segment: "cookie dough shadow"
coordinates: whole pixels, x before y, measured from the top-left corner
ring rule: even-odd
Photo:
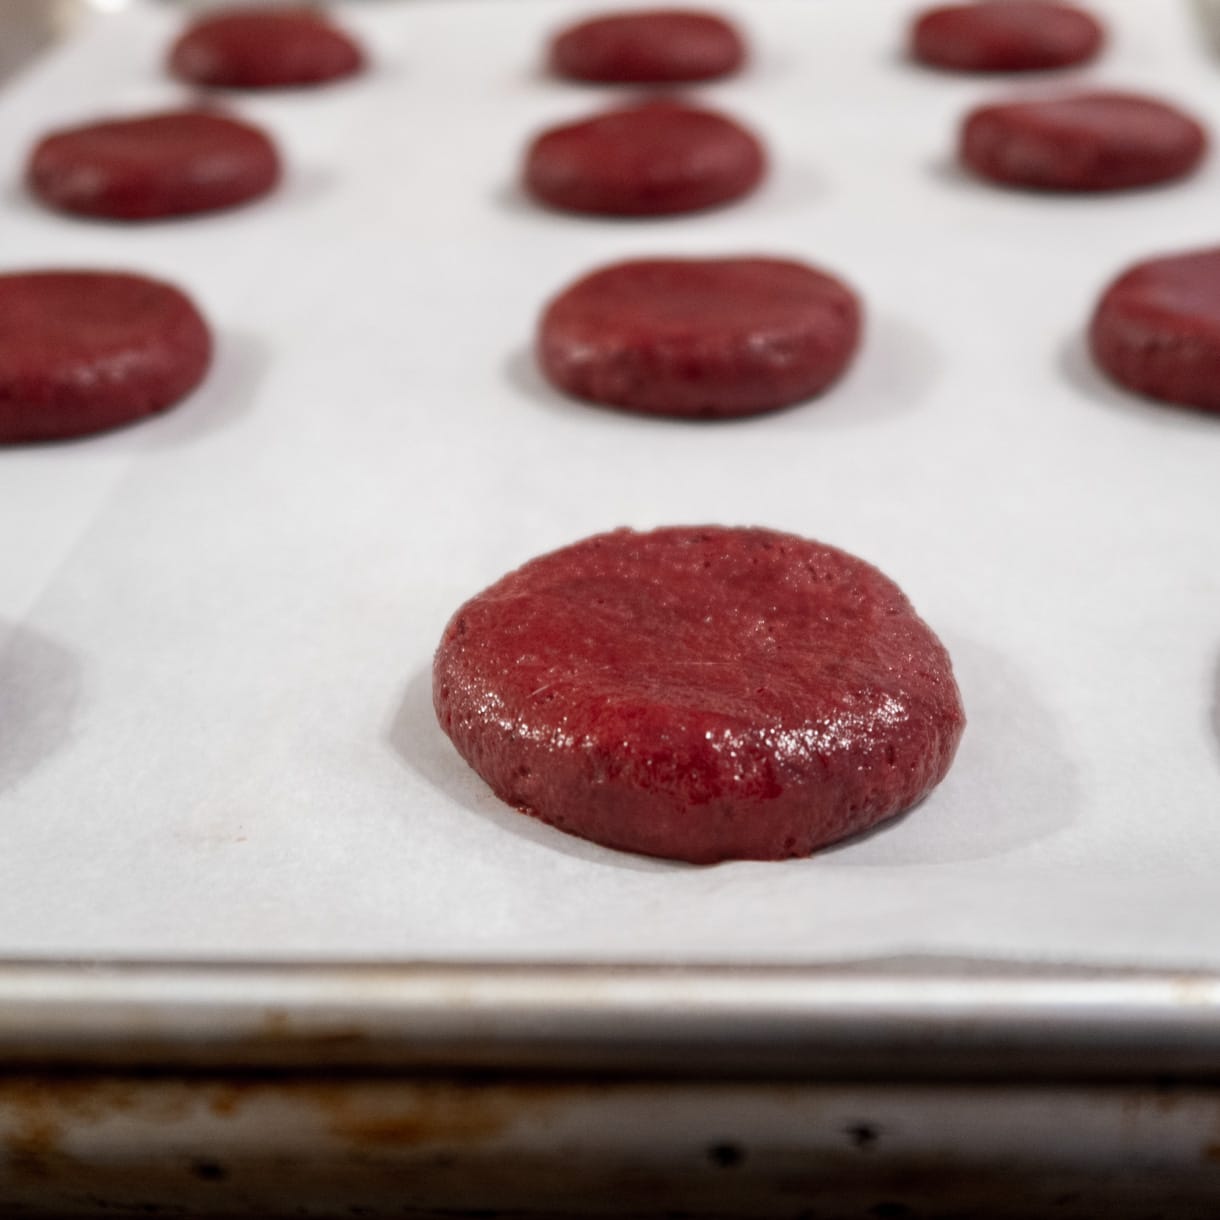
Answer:
[[[771,165],[764,179],[755,190],[717,207],[683,215],[698,217],[714,217],[740,209],[756,209],[804,213],[809,206],[823,204],[831,192],[829,181],[810,164],[794,156],[785,159],[782,166]],[[745,248],[749,248],[751,243],[743,243]]]
[[[849,427],[884,422],[915,407],[933,387],[944,365],[940,352],[926,331],[897,315],[882,313],[865,319],[864,341],[850,369],[838,385],[833,385],[821,396],[802,405],[809,408],[808,421],[811,426]]]
[[[453,802],[493,824],[498,829],[577,859],[612,868],[648,873],[686,871],[692,866],[614,851],[564,833],[501,802],[467,766],[437,724],[432,704],[431,669],[425,668],[408,682],[402,699],[385,734],[385,740],[402,763]]]
[[[384,83],[395,88],[402,80],[409,80],[418,65],[408,57],[382,47],[377,50],[376,58],[368,53],[363,69],[355,74],[333,84],[346,84],[353,88],[374,88]],[[350,30],[368,51],[376,44],[373,35],[360,30]]]
[[[207,211],[132,221],[119,220],[109,217],[83,215],[53,208],[43,203],[21,182],[12,182],[0,192],[0,199],[7,211],[32,217],[54,218],[67,224],[113,234],[129,240],[173,230],[185,232],[197,228],[201,230],[239,221],[249,210],[270,206],[309,206],[329,195],[340,177],[328,166],[308,165],[287,167],[280,183],[270,192],[240,205]]]
[[[900,817],[825,853],[838,866],[892,866],[937,864],[999,857],[1060,833],[1075,819],[1081,799],[1078,769],[1062,745],[1053,715],[1021,672],[1007,657],[969,639],[949,635],[946,639],[962,694],[967,723],[956,759],[946,779],[921,804]]]
[[[268,201],[285,206],[310,206],[329,195],[339,180],[339,176],[329,167],[308,164],[289,169],[278,188],[268,197]]]
[[[941,184],[955,188],[976,191],[987,189],[989,185],[965,169],[954,155],[942,155],[927,164],[927,172],[932,179]]]
[[[809,49],[801,46],[794,50],[790,45],[781,45],[773,41],[759,42],[751,47],[743,66],[731,75],[705,82],[703,99],[708,106],[715,109],[720,106],[716,98],[718,84],[738,85],[753,92],[788,79],[807,79],[811,64],[804,53]]]
[[[1218,763],[1220,763],[1220,651],[1218,651],[1216,660],[1210,713],[1211,727],[1214,736]]]
[[[514,215],[538,218],[545,218],[571,216],[571,214],[547,208],[533,200],[517,180],[509,180],[498,185],[491,193],[491,202],[500,211]]]
[[[504,375],[511,386],[526,397],[555,408],[570,406],[570,401],[556,391],[541,373],[534,355],[533,344],[527,344],[513,351],[506,360],[504,367]]]
[[[1120,389],[1100,372],[1092,360],[1084,333],[1076,333],[1066,340],[1060,351],[1058,363],[1063,376],[1074,388],[1095,401],[1107,406],[1129,411],[1134,407],[1141,406],[1140,401],[1131,394]]]
[[[70,220],[82,219],[86,223],[114,223],[112,222],[92,222],[85,218],[74,217],[69,214],[57,212],[39,202],[22,180],[12,180],[0,192],[0,199],[7,213],[14,217],[22,216],[63,217]]]
[[[765,415],[733,419],[687,419],[642,413],[563,395],[548,382],[539,369],[531,346],[524,346],[510,355],[504,366],[505,379],[522,395],[547,410],[558,412],[571,419],[585,412],[603,421],[616,421],[633,428],[642,423],[650,429],[671,429],[748,427],[751,421],[769,417]]]
[[[251,333],[240,331],[222,331],[217,334],[212,365],[202,384],[183,401],[158,416],[123,430],[123,437],[139,437],[154,448],[189,443],[209,434],[222,430],[240,421],[252,407],[259,385],[271,364],[270,351],[264,340]]]
[[[1170,428],[1213,435],[1215,431],[1215,413],[1142,396],[1111,381],[1093,362],[1084,333],[1077,333],[1067,340],[1061,348],[1058,363],[1063,377],[1075,389],[1096,403],[1163,430]]]
[[[67,741],[81,695],[81,667],[77,658],[65,648],[40,633],[26,627],[0,623],[0,756],[0,794],[14,787]]]
[[[786,203],[803,206],[808,202],[808,195],[819,188],[819,181],[808,183],[803,179],[791,182],[785,177],[783,181],[766,181],[754,192],[721,205],[692,211],[643,216],[590,213],[549,206],[532,198],[519,181],[513,180],[502,182],[490,192],[490,202],[499,212],[535,219],[550,229],[557,223],[570,224],[574,227],[596,225],[621,227],[624,231],[634,229],[642,231],[647,227],[672,225],[687,228],[701,219],[715,219],[739,206],[767,202],[782,206]]]
[[[867,321],[864,345],[842,381],[814,398],[773,411],[737,418],[711,419],[687,419],[647,415],[565,396],[550,384],[539,370],[531,345],[520,347],[509,356],[504,367],[505,380],[520,394],[549,411],[558,411],[571,418],[575,412],[587,411],[603,418],[617,418],[636,423],[642,420],[651,428],[748,428],[768,421],[793,420],[809,427],[853,427],[882,423],[917,406],[935,384],[944,362],[927,333],[896,315],[883,314]]]

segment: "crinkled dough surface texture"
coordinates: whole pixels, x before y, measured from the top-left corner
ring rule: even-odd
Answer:
[[[731,857],[774,858],[802,854],[889,817],[919,800],[946,772],[964,720],[946,652],[897,587],[873,567],[838,550],[772,531],[705,528],[605,534],[531,562],[461,607],[447,628],[434,667],[434,697],[440,721],[462,754],[502,798],[542,819],[611,846],[700,862]]]

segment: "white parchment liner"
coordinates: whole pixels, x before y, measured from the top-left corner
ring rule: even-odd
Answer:
[[[22,194],[19,168],[30,141],[49,126],[187,100],[158,66],[178,16],[161,7],[103,20],[0,94],[0,267],[115,266],[169,278],[192,291],[217,328],[218,360],[208,384],[172,414],[98,439],[0,453],[0,954],[808,961],[909,951],[1103,962],[1220,964],[1220,419],[1145,404],[1108,387],[1089,367],[1080,334],[1098,290],[1125,264],[1144,255],[1220,242],[1220,156],[1188,183],[1154,191],[1075,199],[1006,192],[968,180],[950,159],[957,117],[976,100],[1086,80],[1165,94],[1220,129],[1220,76],[1185,3],[1097,3],[1114,34],[1106,56],[1084,72],[1013,85],[921,71],[899,58],[908,4],[851,0],[733,5],[757,51],[748,74],[697,92],[764,134],[775,163],[769,184],[748,202],[694,218],[608,223],[535,209],[514,186],[521,145],[542,124],[592,111],[615,94],[545,79],[537,66],[544,34],[576,11],[567,0],[425,0],[343,10],[377,63],[366,79],[313,92],[224,98],[280,138],[291,170],[277,198],[222,216],[128,228],[53,217]],[[895,577],[951,649],[971,720],[954,771],[927,803],[883,832],[804,861],[695,868],[608,852],[534,823],[495,801],[434,726],[429,661],[446,619],[461,601],[530,556],[615,525],[768,524],[849,548]],[[565,401],[542,385],[527,354],[538,308],[572,278],[607,260],[649,254],[748,253],[802,257],[845,276],[866,300],[869,335],[852,374],[824,401],[754,421],[706,426],[646,421]]]

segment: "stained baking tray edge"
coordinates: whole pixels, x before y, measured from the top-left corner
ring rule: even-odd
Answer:
[[[41,1066],[148,1069],[572,1071],[695,1076],[740,1075],[828,1078],[1108,1079],[1220,1079],[1220,977],[1212,973],[1114,971],[913,958],[808,967],[760,966],[343,964],[12,961],[0,964],[0,1067]]]

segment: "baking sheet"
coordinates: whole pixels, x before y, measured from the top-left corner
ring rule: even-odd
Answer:
[[[1187,184],[1111,198],[1063,199],[1008,193],[967,180],[950,161],[955,121],[970,104],[1015,88],[906,66],[899,53],[907,2],[724,5],[749,30],[757,55],[744,77],[692,92],[752,123],[773,150],[772,180],[753,198],[713,214],[636,223],[589,220],[536,210],[513,185],[522,145],[540,125],[593,111],[616,95],[544,78],[537,65],[544,34],[576,11],[567,0],[422,0],[343,10],[377,60],[367,78],[316,92],[231,101],[278,136],[292,169],[277,198],[224,216],[129,228],[51,217],[22,195],[18,167],[32,139],[54,124],[187,100],[158,67],[179,17],[158,7],[103,19],[0,95],[0,266],[117,266],[166,277],[190,288],[218,330],[218,359],[207,385],[172,414],[101,438],[0,454],[0,955],[393,957],[462,960],[810,961],[915,953],[1154,965],[1220,966],[1220,421],[1136,401],[1099,381],[1083,354],[1080,331],[1099,288],[1134,257],[1216,242],[1220,155]],[[923,806],[883,831],[804,861],[695,868],[611,852],[563,835],[501,806],[452,751],[430,712],[429,661],[446,619],[461,601],[530,556],[609,527],[705,522],[763,524],[817,537],[870,559],[898,581],[952,651],[970,722],[953,773]],[[799,256],[839,272],[860,290],[869,312],[868,338],[850,377],[821,402],[753,421],[705,426],[638,419],[565,401],[540,382],[527,353],[537,309],[570,279],[607,260],[642,255],[740,252]],[[1111,48],[1077,79],[1168,94],[1220,129],[1220,77],[1186,4],[1119,0],[1092,6],[1111,20]]]

